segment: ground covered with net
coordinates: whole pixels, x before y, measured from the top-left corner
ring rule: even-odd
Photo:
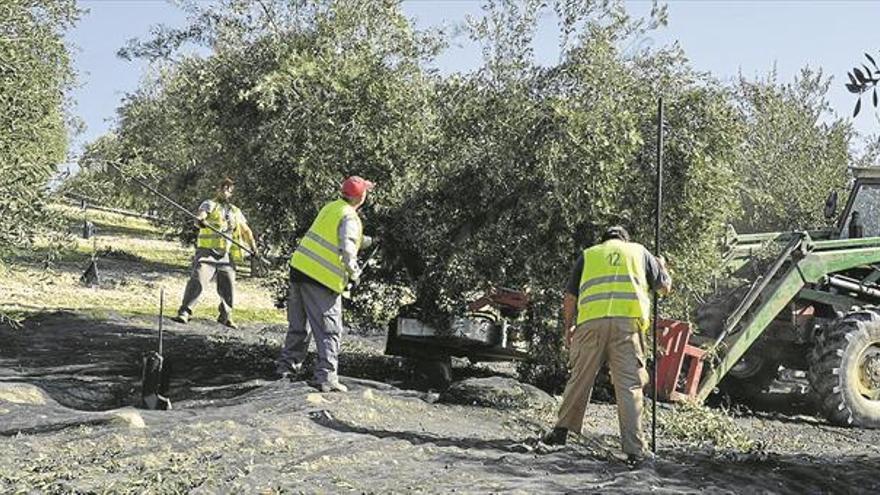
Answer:
[[[719,419],[664,407],[660,412],[659,458],[653,467],[629,468],[623,461],[618,447],[616,414],[613,404],[590,405],[583,435],[563,447],[548,447],[536,441],[551,425],[558,399],[517,384],[511,376],[497,377],[497,370],[457,364],[454,378],[496,389],[498,404],[465,394],[480,387],[456,387],[457,393],[437,393],[420,387],[406,362],[382,355],[383,336],[346,336],[341,367],[349,392],[321,394],[302,381],[271,381],[272,361],[283,337],[283,327],[253,325],[234,331],[206,322],[167,325],[166,354],[172,366],[171,411],[138,410],[141,353],[156,347],[155,321],[145,318],[109,315],[105,318],[66,312],[30,316],[20,328],[0,327],[0,492],[155,492],[159,493],[438,492],[656,492],[663,493],[768,491],[798,493],[875,491],[878,487],[880,432],[830,427],[806,409],[788,408],[743,410]],[[503,390],[514,390],[529,400],[512,400]]]

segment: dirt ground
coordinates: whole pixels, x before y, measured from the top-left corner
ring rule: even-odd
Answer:
[[[659,458],[654,468],[629,469],[620,459],[614,405],[591,404],[584,435],[562,448],[539,445],[535,439],[551,425],[553,407],[512,410],[444,403],[442,395],[420,390],[407,363],[382,355],[383,337],[345,336],[341,368],[349,393],[319,394],[303,381],[270,381],[269,377],[284,327],[253,324],[234,332],[201,320],[187,326],[168,323],[165,346],[172,368],[171,411],[136,410],[141,354],[156,345],[155,320],[112,314],[105,318],[66,311],[31,316],[20,328],[0,327],[0,493],[183,493],[280,493],[493,492],[714,493],[770,492],[781,493],[876,492],[880,487],[880,431],[829,427],[793,396],[778,395],[770,402],[734,416],[738,428],[763,446],[750,452],[699,447],[679,439],[659,437]],[[455,379],[490,375],[486,368],[457,366]],[[666,408],[660,414],[672,419]]]
[[[283,313],[272,306],[272,294],[256,279],[241,277],[235,315],[243,327],[235,332],[215,324],[217,296],[208,290],[189,326],[166,321],[165,356],[172,369],[170,412],[135,409],[140,397],[141,355],[157,346],[156,309],[158,287],[166,287],[166,316],[173,313],[186,280],[191,249],[169,238],[167,233],[143,221],[88,212],[100,230],[95,240],[71,239],[58,251],[45,242],[1,267],[0,311],[22,316],[21,326],[0,325],[0,493],[451,493],[554,493],[577,492],[628,493],[766,492],[783,493],[878,492],[880,431],[836,428],[817,418],[795,382],[780,382],[766,400],[727,412],[658,407],[658,460],[654,468],[630,469],[622,460],[618,445],[616,412],[613,404],[593,404],[588,408],[584,434],[560,448],[543,446],[536,441],[552,424],[559,399],[547,396],[518,410],[501,401],[468,401],[424,389],[410,362],[383,355],[384,336],[345,335],[340,366],[349,394],[319,394],[303,381],[272,382],[270,374],[284,334]],[[511,365],[474,366],[456,361],[455,380],[515,377]],[[100,287],[83,288],[78,279],[97,245],[102,281]],[[84,213],[68,207],[58,207],[75,233]]]

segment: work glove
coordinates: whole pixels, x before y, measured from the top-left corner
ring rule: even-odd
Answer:
[[[357,271],[353,273],[349,274],[348,281],[346,287],[346,291],[353,290],[359,286],[362,272],[362,270],[358,267]]]

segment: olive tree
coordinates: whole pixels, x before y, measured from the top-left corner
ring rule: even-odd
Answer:
[[[741,77],[734,87],[736,107],[746,131],[742,144],[738,149],[735,170],[739,178],[742,209],[732,220],[738,231],[751,232],[815,228],[823,224],[822,208],[829,191],[845,189],[850,158],[849,145],[853,135],[851,125],[840,118],[832,118],[827,96],[831,81],[820,72],[805,67],[792,83],[780,84],[774,72],[762,80],[750,81]]]
[[[48,220],[45,210],[49,179],[57,172],[57,165],[64,161],[69,146],[65,112],[65,94],[73,79],[69,51],[63,40],[63,34],[76,20],[78,13],[73,0],[8,0],[0,3],[0,130],[0,256],[1,260],[13,247],[27,245],[35,231]]]
[[[666,20],[666,11],[658,5],[646,19],[630,17],[622,2],[486,2],[483,16],[471,20],[464,31],[483,49],[483,64],[471,72],[441,75],[430,67],[449,39],[438,32],[419,32],[401,12],[397,2],[256,2],[225,0],[217,4],[190,4],[192,24],[180,30],[159,29],[150,40],[130,43],[123,55],[151,57],[164,66],[158,75],[125,100],[114,133],[90,146],[89,158],[118,160],[128,173],[142,174],[192,207],[226,174],[238,180],[238,201],[273,253],[287,257],[324,202],[335,198],[343,177],[356,173],[379,183],[363,212],[367,233],[380,236],[380,251],[347,315],[380,325],[409,303],[426,322],[442,327],[486,286],[506,286],[530,291],[533,304],[526,320],[535,359],[521,368],[525,379],[557,391],[565,379],[559,310],[571,263],[609,224],[625,224],[635,239],[653,250],[657,98],[666,100],[663,246],[679,290],[662,306],[666,316],[685,318],[695,297],[708,291],[720,260],[716,245],[728,222],[757,226],[758,219],[778,225],[809,220],[818,186],[802,185],[792,217],[773,196],[790,192],[765,178],[773,165],[771,149],[792,140],[806,150],[789,159],[785,174],[795,174],[807,154],[821,157],[823,172],[833,183],[846,128],[814,120],[819,103],[808,104],[809,116],[799,117],[776,107],[794,95],[820,96],[824,82],[811,75],[789,90],[776,84],[728,87],[692,68],[680,48],[631,49]],[[538,65],[532,52],[538,18],[549,13],[559,20],[561,58],[554,65]],[[122,187],[114,173],[97,167],[90,178],[109,196],[136,202],[139,193]],[[213,49],[207,57],[183,56],[177,48],[188,42],[204,43]],[[788,124],[775,135],[766,111]],[[762,194],[770,198],[757,205],[748,201]]]

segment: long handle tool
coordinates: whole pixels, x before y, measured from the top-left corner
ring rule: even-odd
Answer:
[[[139,185],[162,199],[195,221],[201,220],[196,215],[170,198],[138,178],[133,176],[129,176],[130,179]],[[259,258],[268,265],[269,261],[262,257],[257,255],[253,250],[236,241],[230,236],[209,224],[205,223],[204,226],[210,229],[234,245],[240,248],[252,256]],[[104,162],[118,172],[125,177],[125,172],[118,166],[111,162]]]
[[[663,100],[661,96],[658,100],[657,154],[655,212],[655,254],[660,256],[661,238],[660,233],[661,229],[662,185],[663,153]],[[659,304],[658,293],[653,291],[653,315],[652,330],[653,334],[652,351],[654,358],[654,363],[652,371],[652,418],[651,447],[652,453],[656,454],[657,395],[658,364],[657,359]]]

